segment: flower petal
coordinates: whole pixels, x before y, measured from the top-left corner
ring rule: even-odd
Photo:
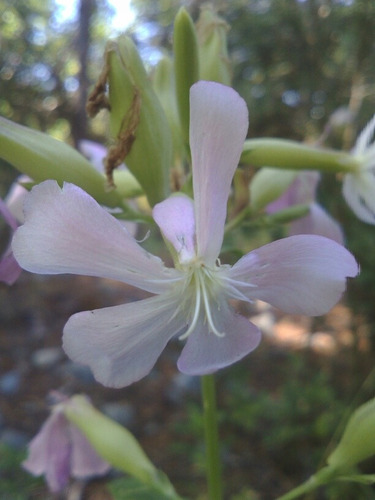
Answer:
[[[185,195],[177,195],[171,197],[164,201],[154,206],[153,211],[153,218],[161,230],[164,236],[173,246],[177,252],[181,263],[187,262],[194,258],[195,254],[195,231],[194,208],[193,201]]]
[[[374,135],[375,129],[375,114],[370,121],[366,125],[358,137],[351,153],[356,156],[362,155],[368,152],[369,147],[370,149],[371,138],[372,140]]]
[[[176,313],[180,301],[179,294],[164,294],[155,297],[128,304],[75,314],[69,320],[64,328],[63,347],[70,358],[74,361],[90,366],[96,379],[105,386],[112,387],[124,387],[140,379],[149,373],[168,341],[185,326],[180,316]]]
[[[66,485],[70,476],[70,440],[68,432],[68,424],[65,417],[61,412],[57,411],[52,413],[43,425],[38,434],[34,437],[29,446],[29,453],[28,458],[21,464],[27,471],[36,476],[44,474],[48,485],[51,491],[55,493],[61,491]]]
[[[375,224],[375,175],[370,171],[361,171],[356,174],[347,174],[344,179],[343,186],[343,194],[347,203],[359,219],[370,224]]]
[[[71,461],[71,475],[75,478],[86,478],[93,476],[106,474],[111,468],[110,464],[101,458],[88,440],[76,426],[70,423],[70,431],[72,444]]]
[[[310,206],[310,212],[307,216],[299,218],[291,223],[289,233],[290,235],[307,234],[313,234],[323,236],[331,239],[342,245],[344,242],[344,236],[341,227],[321,206],[316,203],[312,203]]]
[[[234,286],[250,300],[260,299],[288,313],[312,315],[312,316],[325,314],[336,304],[345,289],[345,278],[357,276],[358,266],[354,258],[344,247],[325,237],[309,235],[300,235],[286,238],[271,243],[249,253],[240,259],[228,272],[228,276]]]
[[[190,92],[190,144],[192,157],[193,183],[198,254],[209,265],[213,265],[219,254],[223,238],[228,199],[232,178],[237,167],[247,133],[248,127],[248,113],[245,101],[232,89],[218,83],[201,81],[192,86]]]
[[[74,185],[65,183],[62,190],[55,181],[46,181],[34,187],[25,203],[25,224],[16,231],[12,245],[14,254],[21,267],[32,272],[46,274],[69,273],[110,278],[133,285],[153,293],[159,293],[171,286],[169,280],[178,279],[178,271],[165,267],[160,259],[145,251],[128,232],[121,223],[102,208],[97,202],[81,189]]]
[[[22,270],[12,253],[10,247],[9,247],[6,252],[2,257],[0,261],[0,281],[4,282],[9,285],[13,285],[20,275]]]
[[[218,330],[225,335],[220,337],[208,330],[207,324],[202,316],[199,322],[196,329],[190,334],[179,358],[177,364],[180,371],[190,375],[202,375],[212,373],[220,369],[230,365],[238,361],[256,348],[259,344],[261,338],[261,334],[258,328],[244,317],[237,314],[232,310],[225,300],[220,302],[220,309],[213,319]]]

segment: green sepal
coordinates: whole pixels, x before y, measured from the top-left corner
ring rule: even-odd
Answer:
[[[194,24],[190,16],[183,6],[177,14],[174,23],[173,47],[177,106],[180,120],[183,139],[187,145],[189,142],[190,106],[190,87],[199,80],[199,57],[197,36]]]
[[[218,82],[230,86],[232,81],[232,72],[227,47],[227,33],[229,29],[229,25],[221,18],[216,13],[212,5],[208,4],[202,6],[200,15],[196,25],[198,39],[200,68],[200,79]]]
[[[93,116],[100,108],[107,107],[110,113],[110,135],[115,144],[110,147],[105,161],[107,177],[111,183],[113,170],[124,161],[126,165],[138,181],[152,206],[166,198],[169,192],[169,172],[172,162],[172,140],[171,131],[163,109],[153,89],[136,47],[128,36],[122,36],[106,45],[106,65],[96,87],[90,97],[89,104],[89,110]],[[108,98],[104,93],[108,82]],[[96,108],[96,101],[100,103]]]
[[[109,207],[116,207],[121,205],[121,195],[115,190],[107,191],[105,177],[97,171],[87,159],[76,150],[67,144],[39,131],[22,126],[0,117],[0,157],[12,165],[21,172],[27,175],[36,183],[52,178],[62,185],[64,181],[72,183],[82,188],[92,196],[100,203]]]

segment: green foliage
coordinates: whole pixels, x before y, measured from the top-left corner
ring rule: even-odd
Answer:
[[[112,496],[113,500],[167,500],[172,498],[170,496],[160,493],[150,486],[144,484],[134,478],[130,478],[125,478],[117,479],[108,483],[108,489]]]
[[[22,469],[21,463],[25,458],[25,452],[11,448],[4,444],[0,444],[0,498],[3,500],[37,500],[46,499],[43,479],[39,478],[35,478]]]

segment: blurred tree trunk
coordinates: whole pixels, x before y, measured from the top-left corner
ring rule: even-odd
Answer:
[[[90,43],[90,29],[92,17],[96,9],[96,0],[79,0],[79,8],[78,31],[76,40],[78,56],[80,64],[80,70],[78,75],[79,85],[76,107],[71,126],[71,132],[76,147],[80,139],[87,137],[87,116],[85,108],[86,104],[89,82],[87,71],[88,55]]]

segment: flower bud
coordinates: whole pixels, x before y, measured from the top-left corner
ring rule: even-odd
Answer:
[[[189,137],[190,111],[190,87],[199,80],[199,64],[198,45],[196,31],[192,20],[186,9],[182,7],[177,14],[174,24],[174,35],[173,39],[176,92],[177,104],[184,142],[188,145]]]
[[[105,178],[91,164],[84,156],[67,144],[41,132],[17,124],[0,117],[0,157],[31,178],[37,183],[52,178],[61,184],[65,181],[75,184],[83,189],[96,199],[100,203],[109,207],[115,207],[121,205],[121,197],[115,190],[110,192],[105,189]]]
[[[200,79],[214,81],[230,86],[231,85],[232,75],[231,67],[227,49],[227,33],[229,29],[229,25],[217,15],[213,7],[209,4],[202,7],[199,19],[196,26],[199,46]]]
[[[336,467],[350,467],[374,455],[375,455],[375,399],[373,399],[358,408],[351,416],[347,424],[342,437],[338,445],[328,458],[327,461],[330,466]]]
[[[110,134],[115,143],[109,150],[105,163],[108,182],[113,185],[113,170],[124,161],[129,169],[139,182],[148,198],[149,203],[153,205],[168,196],[169,190],[169,170],[172,160],[172,143],[171,132],[165,115],[161,105],[153,89],[137,50],[131,39],[126,36],[121,36],[116,40],[108,43],[106,51],[106,66],[89,98],[88,111],[92,117],[102,108],[108,108],[110,112]],[[108,81],[108,98],[106,94],[106,85]]]
[[[276,169],[276,168],[264,167],[255,174],[250,185],[250,202],[251,206],[254,211],[259,211],[282,195],[288,188],[298,174],[298,171]]]

